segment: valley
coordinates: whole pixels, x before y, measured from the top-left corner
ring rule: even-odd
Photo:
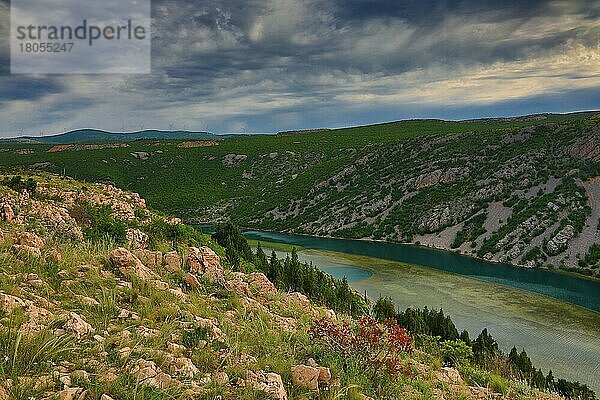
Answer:
[[[241,226],[257,229],[331,237],[365,239],[399,243],[410,243],[448,250],[491,261],[521,266],[569,270],[594,276],[600,275],[600,204],[597,200],[600,190],[600,123],[595,112],[559,115],[549,114],[526,117],[455,122],[432,120],[418,120],[343,129],[288,132],[276,135],[237,136],[194,145],[178,140],[142,140],[92,148],[81,145],[67,151],[56,151],[48,144],[2,143],[0,166],[9,169],[34,167],[90,181],[111,183],[143,194],[154,209],[176,214],[191,223],[216,222],[228,219]]]

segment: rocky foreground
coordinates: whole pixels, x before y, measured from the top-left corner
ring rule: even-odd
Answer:
[[[0,373],[0,400],[15,399],[107,400],[144,399],[340,399],[398,398],[409,399],[554,399],[559,397],[533,390],[521,383],[480,386],[464,380],[455,368],[441,367],[439,359],[422,351],[407,352],[402,361],[403,374],[389,378],[382,392],[363,371],[344,368],[344,356],[330,353],[306,333],[316,320],[353,323],[349,318],[312,303],[302,293],[282,293],[261,273],[232,272],[221,248],[204,235],[181,235],[181,241],[169,241],[157,234],[158,228],[189,233],[177,219],[163,217],[149,210],[140,196],[105,185],[91,185],[46,175],[33,177],[38,184],[31,193],[0,186]],[[101,219],[91,211],[100,208],[108,212],[108,219]],[[126,227],[123,245],[116,242],[120,227]],[[96,238],[97,225],[107,234]]]

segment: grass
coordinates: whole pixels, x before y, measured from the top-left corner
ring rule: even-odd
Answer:
[[[416,307],[443,308],[445,313],[451,315],[459,330],[468,329],[473,337],[487,326],[506,352],[516,343],[525,348],[535,364],[552,370],[555,374],[586,382],[593,383],[595,378],[595,368],[600,359],[596,356],[599,352],[600,334],[597,329],[600,319],[600,313],[529,292],[418,266],[361,256],[313,250],[304,250],[299,253],[301,259],[314,262],[318,265],[336,265],[367,269],[374,274],[365,281],[353,282],[353,287],[361,293],[367,292],[373,300],[381,296],[391,296],[399,308]],[[577,359],[577,368],[569,368],[573,359]],[[271,245],[263,242],[263,248],[267,249]],[[564,337],[572,338],[565,342]]]
[[[25,309],[9,314],[3,310],[0,314],[0,354],[7,356],[0,360],[0,384],[6,385],[10,396],[16,399],[42,398],[63,388],[59,378],[71,377],[72,385],[87,390],[87,398],[98,399],[103,393],[117,399],[163,400],[188,398],[189,380],[182,379],[184,386],[158,390],[138,383],[129,368],[138,358],[154,361],[158,367],[171,373],[167,353],[169,342],[186,345],[185,355],[201,370],[194,378],[200,382],[205,373],[226,372],[233,383],[237,377],[246,379],[249,371],[271,371],[281,375],[286,385],[290,399],[299,400],[311,396],[316,399],[358,398],[363,393],[382,399],[431,399],[439,388],[446,399],[460,399],[461,395],[446,387],[438,388],[438,382],[434,374],[424,374],[412,367],[420,362],[433,370],[442,365],[439,355],[406,355],[406,367],[415,373],[411,376],[368,376],[359,364],[312,341],[306,334],[314,319],[306,310],[286,303],[284,293],[265,296],[263,308],[244,309],[240,297],[206,281],[197,289],[184,288],[187,295],[186,302],[139,279],[129,279],[130,288],[117,284],[122,277],[107,262],[107,253],[117,245],[103,235],[90,240],[51,239],[47,245],[63,254],[60,261],[45,262],[45,258],[16,258],[7,242],[0,245],[0,290],[47,308],[54,315],[47,321],[35,321],[46,325],[38,331],[32,332],[21,329],[29,322]],[[309,357],[331,368],[338,385],[313,395],[291,385],[291,366],[306,362]],[[201,390],[194,398],[262,399],[265,395],[245,386],[209,384],[199,384]],[[64,331],[64,314],[74,311],[93,326],[95,331],[77,338]],[[220,340],[214,340],[206,329],[198,329],[196,317],[214,319],[224,335]],[[286,332],[274,319],[273,314],[296,319],[296,331]],[[160,270],[161,279],[175,288],[181,284],[183,275]],[[40,287],[30,286],[23,275],[33,271],[48,284]],[[1,224],[7,236],[13,236],[20,228]],[[172,248],[173,243],[162,239],[156,241],[159,248]],[[140,317],[118,318],[122,309]],[[502,384],[490,379],[489,385],[504,391]],[[507,393],[518,392],[510,382]],[[90,379],[84,377],[79,370],[86,371]],[[210,242],[205,236],[194,239]],[[124,348],[130,348],[130,355],[123,352]],[[90,304],[90,298],[99,304]]]
[[[545,231],[526,232],[503,248],[497,244],[526,218],[539,212],[552,199],[540,196],[530,200],[517,197],[513,205],[518,212],[486,241],[477,240],[485,233],[483,226],[490,202],[515,199],[515,193],[546,182],[550,176],[562,177],[575,170],[584,180],[600,169],[598,163],[565,156],[564,149],[593,123],[589,118],[592,112],[565,115],[546,115],[546,119],[529,121],[488,119],[468,121],[413,120],[304,134],[241,136],[227,139],[212,147],[180,148],[176,141],[137,141],[124,148],[47,153],[50,145],[26,144],[33,154],[16,154],[15,150],[26,145],[4,142],[0,168],[26,167],[37,162],[50,162],[49,171],[91,181],[110,181],[121,187],[141,193],[154,208],[198,222],[214,222],[228,217],[240,225],[271,230],[355,238],[368,238],[398,242],[414,241],[418,234],[439,232],[446,227],[466,222],[450,248],[468,243],[480,258],[487,253],[506,253],[518,241],[529,243]],[[448,171],[456,168],[469,172],[455,181],[414,189],[409,182],[435,170]],[[562,206],[579,231],[590,212],[573,203]],[[506,142],[506,138],[518,133],[525,126],[536,128],[536,133],[521,141]],[[450,218],[435,226],[428,225],[427,221],[437,219],[432,211],[449,209]],[[248,157],[237,165],[225,166],[223,161],[227,154],[243,154]],[[137,151],[149,152],[152,156],[146,161],[136,159],[129,154]],[[569,187],[563,195],[568,202],[576,197],[577,187]],[[569,266],[594,272],[591,263],[583,262]],[[543,213],[544,218],[557,222],[562,216]],[[545,263],[543,250],[534,261],[540,266]],[[337,175],[345,177],[336,184],[319,185],[335,179]],[[285,216],[276,218],[269,213],[276,209]],[[343,174],[349,166],[356,169],[353,173]],[[559,130],[548,123],[562,124]]]
[[[69,353],[76,349],[72,335],[54,335],[50,330],[45,330],[29,335],[19,331],[20,326],[17,319],[13,316],[0,332],[0,347],[3,358],[0,362],[0,375],[8,379],[17,379],[24,376],[34,376],[49,372],[57,362],[67,357]]]

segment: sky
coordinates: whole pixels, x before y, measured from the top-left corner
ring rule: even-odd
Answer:
[[[521,0],[160,0],[152,1],[152,73],[136,75],[11,75],[8,43],[10,19],[8,0],[0,0],[0,138],[25,134],[51,134],[79,128],[95,128],[116,131],[147,129],[184,129],[219,133],[242,132],[251,133],[359,125],[412,118],[461,119],[600,109],[600,0],[543,1]]]

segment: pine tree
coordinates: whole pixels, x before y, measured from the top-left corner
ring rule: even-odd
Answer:
[[[390,297],[380,297],[377,301],[373,308],[373,315],[375,319],[381,322],[385,321],[389,318],[396,318],[396,312],[395,305]]]
[[[268,275],[269,269],[269,261],[261,246],[261,244],[259,241],[256,252],[255,263],[256,263],[258,268],[266,274]]]
[[[482,365],[488,365],[495,357],[499,355],[499,348],[497,343],[488,332],[486,327],[473,343],[472,348],[473,346],[474,357],[477,362]]]
[[[554,390],[555,384],[554,377],[552,371],[551,369],[546,377],[546,388],[548,388],[550,390]]]
[[[463,330],[460,335],[460,340],[467,344],[467,345],[471,345],[471,341],[470,338],[469,333],[467,330]]]

